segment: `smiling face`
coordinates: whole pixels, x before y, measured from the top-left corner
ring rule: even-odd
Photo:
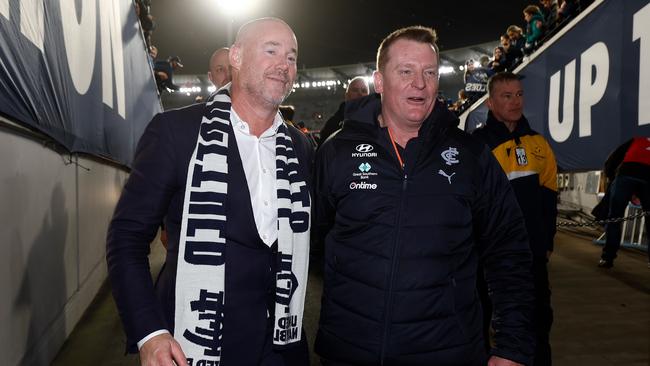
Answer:
[[[521,119],[523,111],[524,101],[524,94],[521,82],[517,80],[506,80],[494,84],[487,100],[487,106],[497,120],[508,123],[516,123]]]
[[[292,89],[297,72],[297,43],[294,33],[285,23],[275,20],[263,20],[249,26],[234,45],[230,52],[230,60],[233,71],[233,86],[240,91],[248,95],[253,100],[277,108],[288,95]]]
[[[390,47],[388,51],[388,60],[382,69],[375,72],[374,81],[376,91],[381,94],[382,104],[382,116],[386,122],[396,124],[409,129],[418,128],[432,111],[434,106],[438,90],[438,60],[433,45],[406,39],[398,39]]]

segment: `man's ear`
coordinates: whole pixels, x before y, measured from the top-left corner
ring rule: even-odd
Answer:
[[[373,80],[375,92],[379,93],[379,94],[383,93],[383,76],[379,70],[373,72]]]
[[[234,46],[230,49],[229,54],[229,60],[230,66],[236,69],[240,69],[241,63],[241,57],[242,49],[238,46]]]
[[[491,112],[492,109],[492,104],[491,99],[488,95],[488,98],[486,100],[486,105]]]

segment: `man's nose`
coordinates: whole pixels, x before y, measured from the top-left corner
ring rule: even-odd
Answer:
[[[284,73],[288,73],[289,67],[289,61],[286,59],[284,58],[280,60],[280,61],[276,66],[277,69]]]
[[[411,83],[411,85],[415,88],[419,89],[423,89],[426,85],[426,82],[423,74],[421,73],[415,73],[415,74]]]

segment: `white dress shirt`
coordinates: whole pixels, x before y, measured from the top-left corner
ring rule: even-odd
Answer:
[[[278,112],[270,128],[263,132],[260,137],[250,134],[250,129],[248,123],[242,120],[231,107],[231,121],[250,195],[252,211],[257,230],[261,239],[266,245],[271,246],[278,237],[277,218],[277,200],[275,139],[279,127],[284,121]],[[144,343],[155,336],[169,332],[165,328],[151,333],[137,343],[138,349],[142,347]]]
[[[231,120],[250,195],[251,205],[256,226],[260,237],[264,243],[270,246],[276,241],[278,235],[277,220],[277,200],[275,140],[278,128],[284,121],[278,112],[271,126],[258,137],[250,133],[249,125],[239,117],[235,110],[231,108]]]

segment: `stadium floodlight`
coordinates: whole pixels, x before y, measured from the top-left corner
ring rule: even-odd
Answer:
[[[439,69],[439,74],[441,75],[450,74],[454,72],[454,67],[452,66],[441,66]]]
[[[248,11],[254,7],[259,0],[216,0],[218,6],[224,13],[230,17],[234,17],[242,14]]]

